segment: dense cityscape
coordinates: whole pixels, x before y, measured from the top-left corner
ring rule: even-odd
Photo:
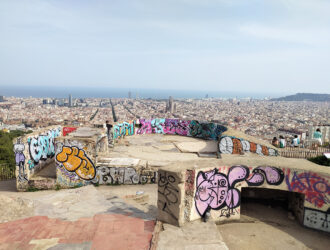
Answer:
[[[189,99],[174,99],[170,96],[168,100],[144,99],[132,99],[129,92],[128,98],[107,99],[95,98],[74,98],[70,95],[65,99],[2,97],[0,104],[0,124],[2,129],[30,129],[54,125],[95,126],[99,126],[108,121],[112,122],[131,120],[141,118],[175,118],[189,120],[193,119],[214,122],[239,130],[247,134],[268,140],[282,133],[291,132],[301,134],[307,132],[310,126],[326,125],[330,123],[329,114],[330,102],[289,102],[251,99],[251,98],[238,99],[234,98],[229,99],[219,98]]]

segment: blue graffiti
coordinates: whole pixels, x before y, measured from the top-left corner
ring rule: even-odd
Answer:
[[[124,136],[129,135],[134,135],[135,131],[135,121],[131,122],[133,123],[125,122],[114,125],[113,132],[114,130],[113,135],[114,139],[126,137]]]
[[[164,134],[164,132],[163,128],[165,125],[165,119],[163,118],[155,118],[157,119],[152,119],[151,122],[152,129],[154,133],[157,133]]]
[[[36,137],[32,137],[28,138],[29,150],[30,155],[31,159],[35,162],[33,163],[37,165],[40,160],[46,160],[47,158],[51,158],[55,155],[55,151],[54,138],[58,137],[60,133],[60,129],[59,128],[57,129],[51,130],[45,135],[40,135]],[[28,166],[32,166],[32,163],[31,165]]]

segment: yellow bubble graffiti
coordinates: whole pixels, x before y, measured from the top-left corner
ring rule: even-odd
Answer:
[[[70,147],[66,146],[63,146],[62,150],[58,155],[57,153],[56,160],[61,163],[62,163],[66,170],[70,172],[74,172],[82,179],[87,180],[93,180],[96,174],[96,170],[94,165],[92,161],[89,159],[84,150],[74,146]]]

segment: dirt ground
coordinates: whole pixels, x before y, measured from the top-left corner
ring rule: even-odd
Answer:
[[[0,182],[0,223],[19,219],[37,215],[46,215],[52,218],[60,218],[66,220],[76,220],[81,217],[89,217],[99,213],[115,213],[124,214],[128,213],[135,217],[146,219],[155,219],[157,215],[157,184],[143,185],[119,186],[101,186],[99,187],[89,186],[81,188],[56,191],[52,190],[35,192],[16,192],[14,181],[8,181],[4,182]],[[247,201],[242,203],[241,212],[241,220],[237,222],[233,222],[216,226],[223,237],[219,236],[231,250],[240,249],[251,249],[255,250],[262,249],[277,249],[281,250],[300,249],[329,249],[330,243],[330,234],[302,227],[297,221],[288,219],[288,211],[280,207],[271,207],[267,205]],[[211,243],[206,240],[204,243],[199,242],[199,247]]]
[[[0,181],[0,223],[16,220],[33,216],[47,216],[51,218],[59,218],[65,220],[76,220],[83,217],[91,217],[97,214],[131,214],[131,216],[151,220],[155,220],[157,213],[157,184],[118,186],[103,186],[95,187],[92,185],[74,189],[48,190],[33,192],[16,192],[15,180],[9,181]]]
[[[328,233],[317,231],[303,227],[295,220],[290,220],[288,217],[288,211],[280,207],[271,207],[266,205],[253,202],[242,203],[241,210],[241,217],[240,221],[225,224],[221,224],[217,226],[225,242],[230,250],[243,250],[254,249],[252,250],[276,249],[280,250],[307,249],[325,250],[330,248],[330,234]]]

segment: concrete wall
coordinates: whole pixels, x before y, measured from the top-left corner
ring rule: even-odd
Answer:
[[[55,158],[56,166],[56,183],[62,187],[74,187],[86,185],[96,176],[96,172],[95,165],[97,155],[96,148],[97,141],[95,139],[87,138],[72,138],[60,137],[56,139],[56,154]]]
[[[156,118],[154,119],[140,119],[135,121],[123,122],[115,124],[113,128],[114,139],[121,138],[128,135],[141,134],[166,134],[188,136],[205,139],[217,140],[222,133],[228,129],[220,124],[206,122],[202,122],[194,120],[187,120],[160,118]]]
[[[231,136],[221,136],[219,140],[219,152],[225,154],[242,154],[250,152],[255,153],[259,155],[266,156],[276,156],[278,155],[278,151],[273,148],[272,148],[252,142],[248,141],[244,139]]]
[[[248,152],[256,153],[260,155],[271,156],[278,156],[278,151],[272,148],[232,136],[221,136],[223,132],[227,131],[227,128],[221,125],[215,123],[201,122],[194,120],[185,120],[161,118],[157,118],[153,119],[140,119],[136,121],[121,122],[114,125],[113,130],[113,138],[116,139],[124,138],[126,136],[138,134],[164,134],[188,136],[209,140],[219,140],[219,152],[226,154],[241,154]]]
[[[57,126],[51,126],[53,127],[44,128],[40,130],[24,136],[15,139],[13,143],[14,143],[14,147],[16,166],[16,178],[17,188],[19,191],[23,191],[27,189],[29,185],[28,183],[32,176],[40,171],[44,167],[54,161],[55,149],[54,139],[61,135],[61,127]]]
[[[236,165],[234,166],[207,167],[201,168],[192,167],[181,170],[173,171],[173,168],[163,169],[158,172],[159,176],[158,189],[158,219],[167,223],[180,226],[187,222],[197,220],[209,213],[214,220],[218,221],[239,219],[240,215],[241,193],[242,188],[256,187],[283,190],[302,194],[305,196],[300,209],[295,205],[293,209],[301,223],[307,227],[330,232],[330,218],[329,214],[330,208],[330,189],[329,184],[330,178],[330,174],[321,174],[310,171],[304,171],[297,169],[281,168],[269,166],[250,166]],[[299,204],[299,197],[293,201]]]
[[[107,152],[107,139],[105,134],[97,134],[97,130],[93,129],[93,132],[87,131],[83,133],[79,129],[66,137],[60,137],[56,139],[56,166],[57,184],[64,188],[84,186],[90,184],[112,185],[127,184],[138,184],[155,183],[157,180],[157,172],[153,169],[148,167],[146,161],[142,161],[138,159],[122,158],[106,158],[99,156]],[[83,137],[85,134],[90,136]]]
[[[102,185],[117,185],[124,184],[128,185],[135,184],[149,184],[157,182],[157,173],[156,169],[148,167],[147,162],[138,159],[126,158],[113,158],[109,160],[102,160],[101,158],[96,167],[97,171],[96,177],[92,181],[92,183],[96,183]]]

